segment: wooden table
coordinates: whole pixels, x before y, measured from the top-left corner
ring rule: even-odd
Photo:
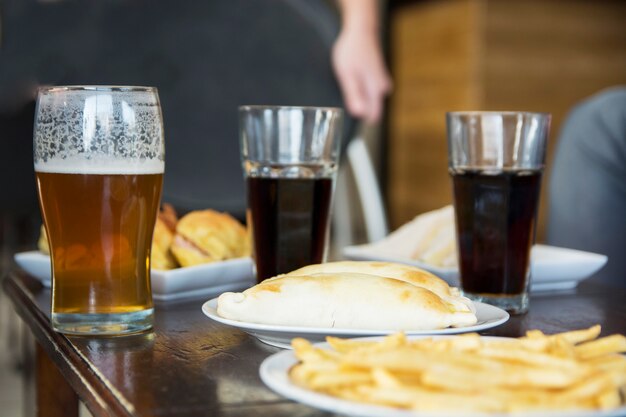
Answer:
[[[157,305],[154,331],[146,334],[116,338],[68,337],[52,331],[49,320],[50,293],[34,279],[18,270],[5,278],[3,285],[18,313],[30,328],[37,341],[37,388],[38,416],[77,416],[77,397],[83,401],[95,417],[106,416],[238,416],[242,415],[307,416],[330,415],[315,409],[289,401],[275,394],[265,387],[258,376],[259,364],[269,355],[280,350],[261,343],[246,334],[211,321],[200,310],[203,300]],[[603,334],[626,333],[626,290],[585,283],[570,293],[533,294],[529,314],[510,318],[509,322],[484,334],[503,336],[520,336],[528,329],[538,329],[550,333],[586,327],[599,323],[603,326]]]

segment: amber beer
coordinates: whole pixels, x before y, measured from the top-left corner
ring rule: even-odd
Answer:
[[[164,140],[161,109],[157,91],[155,87],[83,85],[41,87],[38,92],[34,128],[34,163],[41,211],[49,241],[52,265],[51,322],[56,331],[69,334],[94,335],[120,335],[140,332],[152,328],[154,312],[151,293],[150,270],[151,241],[159,204],[164,170]]]
[[[74,314],[121,314],[142,311],[152,308],[149,270],[151,241],[159,203],[163,176],[162,172],[99,173],[97,169],[87,173],[46,172],[36,169],[36,175],[42,213],[49,238],[54,275],[53,284],[52,309],[53,315]]]

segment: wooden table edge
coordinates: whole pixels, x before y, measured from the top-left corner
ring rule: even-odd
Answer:
[[[65,379],[94,416],[106,416],[133,417],[132,409],[125,406],[122,400],[110,391],[95,388],[99,386],[107,386],[107,382],[102,380],[94,371],[91,365],[74,348],[65,335],[52,330],[47,316],[38,308],[36,303],[20,280],[12,277],[18,273],[14,271],[2,278],[2,285],[6,293],[10,298],[16,312],[29,327],[38,343],[48,356],[55,364]]]

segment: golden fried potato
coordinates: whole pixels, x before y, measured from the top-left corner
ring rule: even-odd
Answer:
[[[449,338],[431,338],[409,341],[401,333],[389,336],[378,342],[356,341],[327,338],[332,350],[321,349],[300,338],[292,342],[296,356],[301,362],[291,369],[290,376],[298,384],[313,390],[353,401],[424,411],[454,412],[521,413],[533,411],[579,410],[609,410],[625,405],[621,391],[626,390],[626,358],[618,353],[626,351],[626,336],[614,335],[597,339],[600,333],[600,326],[587,329],[546,336],[541,331],[529,331],[525,337],[517,339],[492,340],[482,338],[475,333]]]

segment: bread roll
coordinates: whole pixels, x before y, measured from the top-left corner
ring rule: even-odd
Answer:
[[[176,229],[176,235],[171,248],[174,255],[182,267],[246,256],[250,254],[250,247],[245,227],[227,213],[222,213],[212,210],[192,211],[179,220]]]
[[[218,314],[225,318],[246,322],[290,326],[396,331],[423,330],[468,326],[476,323],[476,316],[470,311],[461,311],[431,291],[404,281],[373,275],[354,273],[325,273],[307,276],[285,275],[263,282],[241,293],[223,293],[218,300]]]

